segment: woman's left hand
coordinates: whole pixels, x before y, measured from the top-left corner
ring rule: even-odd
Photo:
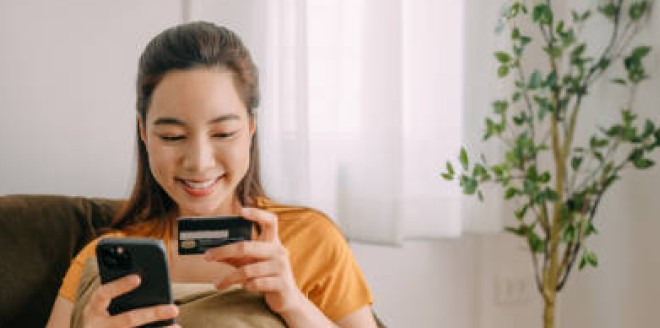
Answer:
[[[278,233],[278,220],[275,214],[255,208],[244,208],[242,214],[245,219],[253,221],[259,225],[261,230],[256,240],[240,242],[207,250],[205,254],[205,260],[228,263],[238,269],[223,280],[216,283],[217,289],[223,289],[233,284],[241,284],[245,290],[262,293],[267,303],[272,310],[279,313],[291,310],[296,307],[302,295],[296,284],[291,268],[287,249],[281,244]]]

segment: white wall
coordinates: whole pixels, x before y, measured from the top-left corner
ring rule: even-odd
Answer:
[[[181,3],[173,1],[78,1],[60,2],[29,0],[0,3],[0,178],[0,194],[47,193],[95,196],[125,197],[131,188],[134,133],[134,83],[138,55],[148,40],[166,27],[181,22]],[[353,244],[353,249],[373,290],[376,311],[392,327],[452,327],[457,328],[540,327],[541,307],[540,298],[532,288],[529,258],[524,246],[508,234],[489,236],[468,236],[450,240],[409,242],[401,249]],[[574,275],[560,299],[559,314],[562,327],[653,327],[656,295],[660,292],[660,285],[655,280],[660,274],[660,263],[656,254],[659,247],[654,241],[660,225],[656,214],[660,208],[654,192],[660,181],[660,168],[645,174],[630,173],[606,198],[599,212],[600,234],[589,244],[600,254],[601,268]],[[213,19],[229,26],[243,36],[259,64],[266,55],[258,40],[263,4],[259,1],[192,1],[190,19]],[[644,88],[639,104],[643,111],[659,120],[660,77]],[[659,13],[656,5],[655,23],[645,37],[660,50]],[[512,284],[523,286],[516,299],[502,299],[502,289]],[[613,100],[609,87],[602,86],[594,109]],[[655,76],[660,76],[658,57],[656,52],[650,64]],[[467,21],[480,27],[485,22]],[[493,60],[487,53],[484,60]]]
[[[172,1],[89,1],[83,0],[53,1],[24,0],[0,2],[0,154],[0,194],[15,193],[54,193],[119,197],[127,195],[131,187],[134,146],[135,81],[138,57],[148,40],[165,28],[180,21],[180,3]]]
[[[557,327],[605,327],[609,328],[630,327],[657,327],[657,297],[660,287],[656,280],[660,273],[660,261],[657,255],[660,245],[655,241],[660,231],[660,221],[657,214],[660,210],[657,193],[660,182],[660,168],[656,167],[647,171],[626,171],[622,179],[605,196],[598,211],[596,225],[600,233],[587,242],[588,246],[599,255],[599,269],[586,269],[582,272],[574,271],[558,300],[557,314],[558,322]],[[531,263],[525,245],[508,234],[480,237],[480,253],[476,255],[482,269],[477,275],[477,279],[482,281],[477,299],[481,313],[480,324],[474,327],[541,327],[542,302],[531,281]],[[639,42],[653,46],[654,51],[647,61],[647,69],[652,78],[640,88],[635,106],[639,115],[660,122],[660,42],[660,8],[655,6],[651,23],[641,36]],[[584,106],[576,140],[584,140],[590,133],[593,122],[606,122],[621,115],[616,104],[621,104],[624,95],[619,87],[607,82],[612,75],[603,77]],[[521,283],[525,290],[521,298],[530,302],[498,302],[496,294],[498,277]],[[601,39],[600,46],[605,43],[604,32],[609,25],[598,19],[594,25],[584,30],[585,37]],[[561,10],[576,5],[567,0],[554,3]],[[660,154],[654,154],[653,159],[658,162]],[[593,4],[588,1],[581,5]]]
[[[657,305],[660,286],[656,279],[660,276],[660,246],[656,241],[660,232],[660,199],[657,194],[660,183],[660,153],[653,156],[657,164],[650,171],[638,171],[631,169],[625,172],[621,181],[605,196],[597,216],[599,234],[588,243],[598,255],[600,264],[598,270],[588,270],[573,277],[560,301],[560,323],[565,327],[600,327],[605,328],[628,327],[657,327]],[[633,108],[642,116],[660,123],[660,7],[656,3],[650,23],[639,37],[638,44],[652,45],[653,51],[645,61],[647,71],[652,78],[641,85]],[[605,116],[610,117],[617,115],[626,95],[621,87],[606,81],[616,75],[612,74],[603,78],[596,87],[593,95],[585,105],[588,109],[583,118],[585,124],[591,121],[602,122]],[[597,37],[610,26],[601,20],[584,32],[587,37]],[[617,67],[617,73],[621,73],[623,67]]]

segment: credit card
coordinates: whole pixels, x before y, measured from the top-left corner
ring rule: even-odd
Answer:
[[[252,228],[253,222],[238,216],[230,217],[205,217],[183,218],[178,218],[178,253],[181,255],[202,254],[208,249],[246,240],[250,240],[252,235]]]

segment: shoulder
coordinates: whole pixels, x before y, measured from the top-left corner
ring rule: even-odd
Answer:
[[[317,210],[307,207],[296,206],[279,204],[269,200],[261,203],[261,208],[277,215],[278,219],[278,234],[283,245],[287,248],[294,271],[300,271],[298,276],[302,278],[303,272],[314,275],[318,270],[327,271],[329,266],[352,258],[352,253],[348,244],[342,233],[335,223],[323,213]]]
[[[300,206],[280,204],[268,199],[261,198],[258,202],[258,207],[274,214],[278,217],[278,223],[280,234],[280,238],[284,241],[291,238],[299,239],[302,237],[307,237],[314,238],[317,243],[324,241],[330,241],[344,243],[345,241],[343,235],[337,225],[326,215],[322,212],[312,208]]]

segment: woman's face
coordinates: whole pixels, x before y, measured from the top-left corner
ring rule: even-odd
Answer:
[[[235,191],[248,170],[251,138],[254,133],[254,122],[249,116],[246,108],[235,87],[232,73],[226,69],[210,68],[198,68],[189,70],[180,70],[168,72],[154,90],[145,122],[141,122],[141,137],[146,145],[151,171],[157,181],[178,206],[180,216],[223,215],[236,214],[238,203]]]

